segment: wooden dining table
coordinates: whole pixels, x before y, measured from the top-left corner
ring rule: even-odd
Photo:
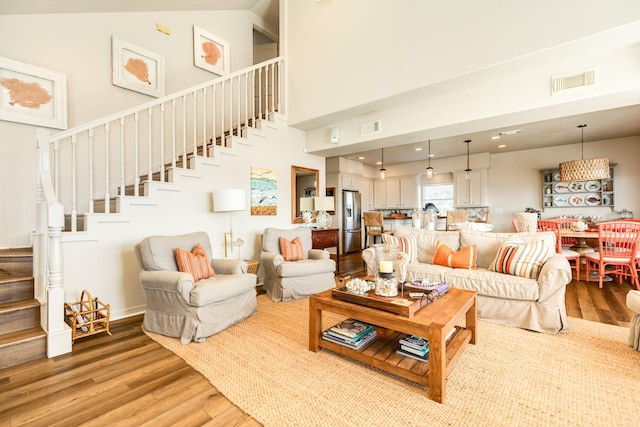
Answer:
[[[598,231],[589,230],[581,231],[575,231],[568,229],[560,229],[560,237],[567,237],[576,238],[576,243],[569,248],[579,253],[581,257],[581,263],[580,272],[581,270],[580,280],[590,281],[591,280],[598,281],[598,275],[597,271],[591,271],[590,277],[586,277],[586,263],[585,256],[587,253],[591,253],[595,251],[594,247],[590,246],[587,242],[590,240],[598,240],[599,236]],[[605,282],[614,280],[609,276],[604,275],[603,280]]]

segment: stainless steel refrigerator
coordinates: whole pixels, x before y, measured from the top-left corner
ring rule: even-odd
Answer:
[[[342,198],[342,218],[343,240],[343,253],[348,253],[361,250],[361,218],[362,214],[361,209],[361,196],[359,192],[349,191],[343,191]]]

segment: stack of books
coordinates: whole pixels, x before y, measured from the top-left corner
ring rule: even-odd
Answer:
[[[428,362],[429,345],[428,340],[424,338],[412,335],[407,335],[399,340],[400,347],[396,351],[398,354],[418,360],[424,362]]]
[[[449,285],[443,282],[436,285],[432,288],[431,287],[431,291],[436,293],[436,298],[440,298],[441,297],[449,291]]]
[[[325,340],[357,350],[361,348],[371,341],[376,337],[377,333],[373,325],[349,318],[331,327],[323,332],[322,337]]]

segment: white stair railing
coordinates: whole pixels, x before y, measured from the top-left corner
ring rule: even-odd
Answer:
[[[49,140],[51,149],[53,184],[58,201],[64,206],[64,214],[70,216],[70,231],[77,231],[77,218],[80,213],[111,213],[109,198],[126,195],[139,196],[141,180],[165,182],[167,166],[188,168],[190,156],[215,157],[216,147],[228,147],[230,135],[242,136],[243,128],[257,127],[260,120],[270,120],[275,112],[283,113],[281,99],[282,58],[276,58],[254,66],[181,91],[52,136]],[[104,206],[96,204],[96,200],[103,200]]]
[[[240,137],[244,128],[258,127],[260,120],[270,120],[276,112],[283,114],[282,58],[276,58],[237,72],[52,136],[44,129],[37,130],[38,167],[36,205],[37,209],[36,228],[34,235],[34,261],[35,297],[42,305],[41,327],[47,332],[47,356],[52,357],[71,351],[71,331],[64,321],[64,285],[62,263],[62,242],[61,235],[65,225],[65,215],[70,215],[70,231],[77,231],[77,212],[96,213],[94,200],[101,197],[105,199],[103,213],[110,213],[110,198],[112,194],[125,195],[126,185],[133,185],[132,196],[140,196],[141,175],[152,181],[156,172],[160,181],[164,181],[166,166],[187,168],[190,156],[215,156],[215,147],[228,147],[228,136],[236,135]],[[263,74],[271,76],[271,80],[255,78]]]

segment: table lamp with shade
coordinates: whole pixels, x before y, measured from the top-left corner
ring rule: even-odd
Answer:
[[[319,212],[316,218],[316,222],[319,228],[324,229],[328,228],[331,224],[332,220],[331,216],[326,212],[335,210],[334,202],[334,198],[330,196],[316,196],[314,200],[315,209]]]
[[[221,189],[213,191],[213,211],[217,213],[220,212],[233,212],[246,210],[246,197],[245,190],[241,189]],[[234,243],[232,225],[232,215],[229,216],[229,232],[224,232],[224,253],[226,258],[228,254],[227,245],[227,238],[229,238],[231,246],[231,252],[233,252]]]
[[[314,217],[313,213],[314,211],[314,197],[301,197],[300,200],[300,211],[306,227],[310,227]]]

